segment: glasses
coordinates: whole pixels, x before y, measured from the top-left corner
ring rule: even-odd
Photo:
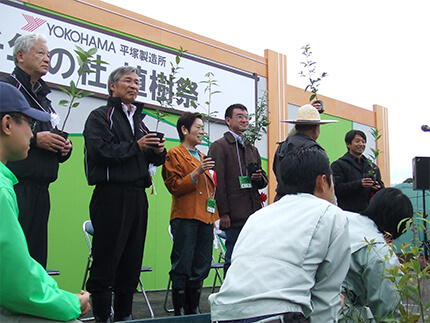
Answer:
[[[37,125],[37,121],[35,120],[30,120],[32,121],[28,121],[28,123],[32,132],[34,132]]]
[[[238,120],[246,119],[248,120],[249,119],[249,115],[247,114],[238,114],[235,116],[233,117],[240,119]]]
[[[21,116],[21,120],[22,120],[28,123],[29,126],[32,132],[34,131],[37,124],[37,121],[28,117],[24,116]]]
[[[37,121],[27,116],[17,112],[6,112],[0,114],[0,121],[5,115],[9,115],[15,122],[18,122],[20,120],[28,123],[29,126],[32,132],[34,131],[37,124]]]
[[[128,78],[126,78],[122,80],[119,80],[119,82],[122,82],[127,84],[128,85],[134,84],[135,85],[138,87],[140,87],[140,83],[139,80]]]

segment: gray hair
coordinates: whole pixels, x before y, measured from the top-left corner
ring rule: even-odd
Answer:
[[[110,89],[110,85],[112,82],[116,85],[117,85],[120,78],[125,74],[135,73],[138,74],[138,70],[136,67],[130,66],[126,65],[128,66],[123,66],[116,69],[112,72],[111,73],[108,79],[108,87],[109,95],[112,96],[112,90]]]
[[[34,45],[34,44],[40,40],[45,43],[47,43],[47,39],[43,34],[35,33],[30,33],[32,34],[23,35],[16,39],[13,50],[13,52],[14,62],[17,67],[18,62],[16,56],[16,55],[18,51],[22,51],[25,53],[31,52],[30,51]]]

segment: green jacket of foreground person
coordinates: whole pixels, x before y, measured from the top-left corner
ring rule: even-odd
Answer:
[[[351,247],[351,259],[350,268],[343,284],[343,289],[342,293],[345,297],[344,317],[346,322],[347,320],[359,316],[369,320],[374,317],[379,321],[379,319],[392,314],[398,321],[399,317],[396,310],[400,302],[400,297],[394,284],[388,279],[383,278],[386,273],[385,269],[391,269],[399,264],[397,257],[385,240],[383,234],[379,232],[375,223],[366,216],[350,212],[345,212],[348,217]],[[373,248],[368,248],[370,244]]]
[[[0,162],[0,203],[1,207],[0,216],[0,306],[14,313],[26,314],[55,320],[66,321],[78,318],[81,313],[81,303],[75,294],[59,289],[55,280],[47,274],[44,268],[29,255],[25,236],[18,220],[18,206],[13,186],[18,182],[15,176],[4,164]]]

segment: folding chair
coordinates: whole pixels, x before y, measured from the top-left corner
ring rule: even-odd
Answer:
[[[90,236],[92,237],[94,233],[94,229],[90,220],[88,220],[83,222],[83,231],[89,250],[89,254],[82,285],[82,290],[86,289],[85,288],[85,284],[87,280],[89,271],[93,260],[92,255],[92,245],[91,241]],[[141,292],[145,300],[148,307],[149,313],[150,311],[151,318],[155,318],[154,313],[149,301],[141,279],[139,278],[139,284],[141,289],[140,293]],[[151,272],[153,268],[149,267],[141,267],[141,272]],[[113,315],[113,310],[111,307],[111,309]]]
[[[211,269],[215,269],[215,273],[214,282],[212,288],[212,294],[214,291],[216,286],[217,278],[222,285],[223,279],[219,271],[224,268],[224,262],[221,261],[224,259],[225,253],[225,246],[223,242],[216,232],[216,229],[214,229],[214,247],[217,251],[219,246],[221,246],[220,255],[217,263],[212,255]],[[175,310],[167,307],[168,297],[170,292],[171,284],[171,278],[169,277],[168,283],[167,287],[163,306],[166,312],[171,313]],[[169,224],[168,231],[173,244],[173,236],[171,233],[171,228]]]

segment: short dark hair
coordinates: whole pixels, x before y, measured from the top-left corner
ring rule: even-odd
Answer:
[[[371,200],[367,208],[360,213],[368,217],[374,221],[378,229],[382,234],[389,233],[394,240],[402,234],[405,227],[405,222],[398,228],[399,223],[404,219],[411,218],[413,217],[413,207],[409,198],[400,190],[396,188],[386,188],[379,190]]]
[[[305,132],[310,131],[316,128],[318,125],[314,124],[316,125],[302,124],[296,124],[295,127],[296,131],[299,132]]]
[[[351,130],[347,132],[345,136],[345,143],[347,144],[351,144],[351,143],[357,134],[358,135],[364,139],[367,143],[367,139],[366,136],[364,132],[360,130]]]
[[[291,194],[306,193],[313,194],[315,189],[317,177],[320,175],[326,175],[329,188],[332,184],[331,178],[332,172],[329,160],[325,152],[316,147],[307,148],[301,147],[290,152],[284,157],[281,163],[281,177],[285,184],[285,194]]]
[[[178,120],[177,123],[177,129],[180,140],[182,142],[184,141],[185,137],[181,130],[182,126],[186,126],[185,127],[189,132],[191,128],[191,127],[196,119],[198,118],[203,120],[202,114],[198,113],[185,112],[182,115]]]
[[[228,107],[225,112],[225,120],[227,117],[232,118],[233,114],[233,110],[236,109],[245,110],[243,111],[248,111],[246,107],[242,104],[238,103],[234,104],[233,104]]]
[[[122,66],[112,71],[108,78],[108,92],[111,97],[113,93],[111,89],[110,90],[110,85],[112,82],[116,85],[118,85],[118,82],[123,75],[125,74],[136,73],[138,76],[138,70],[137,68],[132,66],[126,65],[127,66]]]
[[[1,113],[0,114],[0,120],[2,120],[5,115],[9,115],[16,123],[20,124],[22,120],[23,114],[18,112],[3,112]]]

